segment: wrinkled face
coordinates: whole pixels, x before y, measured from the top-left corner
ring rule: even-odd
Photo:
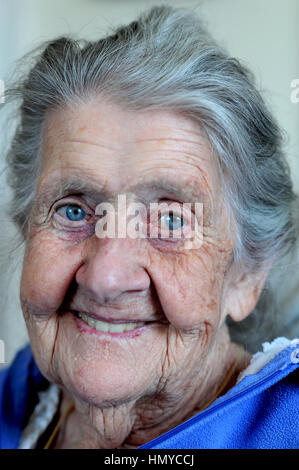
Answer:
[[[41,370],[50,380],[63,385],[71,393],[93,404],[118,403],[156,393],[168,382],[181,380],[198,358],[206,356],[223,322],[222,301],[225,272],[229,264],[233,238],[225,217],[221,189],[209,147],[197,124],[182,115],[165,111],[131,112],[104,100],[91,100],[83,104],[65,108],[48,115],[44,132],[41,175],[30,219],[30,227],[21,283],[21,302],[34,354]],[[95,211],[100,202],[108,202],[117,208],[118,195],[125,195],[127,203],[136,202],[148,207],[153,202],[203,203],[203,244],[195,249],[184,249],[184,240],[174,237],[138,237],[99,237],[96,233],[96,225],[101,217]],[[185,210],[182,218],[167,215],[149,223],[167,224],[170,233],[179,226],[188,227],[193,214]]]

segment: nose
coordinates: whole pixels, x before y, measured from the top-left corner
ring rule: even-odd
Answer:
[[[88,293],[95,302],[102,304],[108,304],[116,299],[124,293],[146,291],[150,286],[150,279],[143,265],[144,259],[137,248],[138,241],[133,239],[107,238],[100,240],[94,240],[93,245],[86,254],[84,262],[80,267],[76,274],[76,281],[79,287]]]

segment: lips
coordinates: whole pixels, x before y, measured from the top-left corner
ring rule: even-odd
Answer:
[[[81,312],[77,312],[76,315],[78,317],[92,328],[98,331],[109,333],[122,333],[136,329],[145,326],[148,322],[137,321],[135,322],[127,322],[123,321],[119,322],[113,322],[101,320],[96,319],[86,314]]]
[[[126,336],[132,336],[139,335],[140,333],[153,325],[157,325],[165,323],[160,316],[156,319],[147,320],[143,319],[119,319],[102,317],[97,314],[88,312],[70,309],[66,309],[73,314],[75,321],[80,330],[83,331],[95,334],[106,334],[117,337]]]

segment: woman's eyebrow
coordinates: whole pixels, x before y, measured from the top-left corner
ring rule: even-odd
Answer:
[[[163,178],[154,178],[151,180],[145,181],[135,186],[134,187],[135,192],[141,196],[145,199],[150,199],[151,196],[155,195],[156,197],[166,195],[164,196],[175,197],[184,202],[194,202],[201,201],[207,197],[201,187],[200,183],[196,184],[187,184],[190,183],[190,179],[187,180],[183,179],[179,180],[179,177],[175,180],[167,178]]]
[[[79,194],[86,197],[96,204],[100,202],[110,200],[115,197],[115,193],[108,189],[100,182],[96,182],[89,178],[87,180],[85,175],[83,179],[73,175],[68,177],[55,179],[51,178],[42,184],[37,194],[37,200],[39,204],[45,204],[59,199],[72,194]],[[146,202],[150,202],[153,197],[166,196],[179,198],[182,202],[194,202],[206,200],[207,196],[202,190],[199,184],[188,184],[184,178],[180,181],[162,177],[154,177],[149,180],[141,182],[131,187],[129,191],[131,193],[133,192]],[[125,189],[124,194],[128,191]]]
[[[109,194],[100,183],[94,184],[91,179],[86,180],[86,177],[82,178],[77,177],[73,175],[66,177],[50,178],[46,181],[44,181],[37,193],[37,198],[39,203],[44,204],[42,203],[52,202],[59,199],[71,194],[83,194],[93,199],[97,200],[100,198],[108,198]]]

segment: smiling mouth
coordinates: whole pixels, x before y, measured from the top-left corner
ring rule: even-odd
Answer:
[[[120,322],[113,322],[101,320],[96,319],[82,312],[72,311],[73,314],[91,328],[99,332],[108,333],[123,333],[141,328],[157,322],[150,321]]]

